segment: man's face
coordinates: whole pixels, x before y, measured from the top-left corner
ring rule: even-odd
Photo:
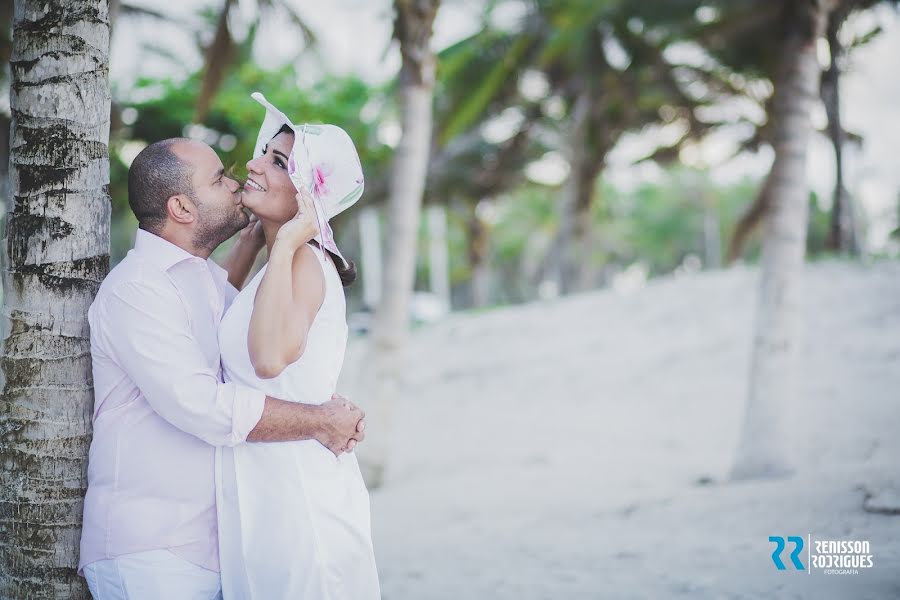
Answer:
[[[223,165],[217,154],[207,144],[193,141],[179,145],[173,149],[179,157],[194,168],[192,180],[197,211],[194,234],[194,245],[212,250],[248,224],[249,219],[243,210],[238,182],[226,176]]]

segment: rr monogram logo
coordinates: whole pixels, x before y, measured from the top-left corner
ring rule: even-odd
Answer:
[[[785,547],[785,538],[780,536],[769,536],[768,540],[775,543],[776,547],[772,555],[772,560],[779,571],[787,569],[781,559],[781,555]],[[799,555],[804,546],[803,538],[798,536],[788,536],[787,540],[794,544],[794,550],[790,553],[790,558],[796,570],[805,570],[803,563],[799,560]]]

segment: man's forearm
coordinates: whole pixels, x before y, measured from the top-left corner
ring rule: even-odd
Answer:
[[[296,403],[273,398],[267,396],[262,416],[258,423],[247,436],[247,442],[278,442],[316,439],[322,430],[326,413],[321,406]]]
[[[253,265],[262,247],[260,245],[239,237],[222,263],[222,267],[227,271],[229,283],[239,290],[242,288]]]

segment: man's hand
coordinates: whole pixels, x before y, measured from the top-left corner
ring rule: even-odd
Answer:
[[[347,445],[344,451],[352,451],[358,442],[362,441],[365,437],[365,414],[360,408],[361,417],[357,425],[357,434],[349,440]],[[332,395],[332,400],[338,400],[345,401],[350,406],[356,406],[345,397],[336,393]]]
[[[332,399],[321,406],[325,413],[322,427],[316,439],[337,456],[344,452],[352,450],[356,444],[365,438],[365,425],[364,421],[365,413],[344,397],[335,394]]]
[[[251,214],[249,224],[239,232],[239,240],[243,243],[250,245],[260,250],[265,244],[265,239],[262,224],[256,216],[255,214]]]
[[[251,216],[248,225],[240,231],[236,242],[232,246],[221,265],[228,273],[228,281],[238,290],[242,289],[248,275],[257,256],[266,243],[265,237],[261,222],[255,216]]]

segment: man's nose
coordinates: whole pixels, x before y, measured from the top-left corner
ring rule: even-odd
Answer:
[[[231,178],[227,178],[229,182],[229,188],[231,189],[232,193],[236,192],[240,187],[240,185],[236,180]]]

